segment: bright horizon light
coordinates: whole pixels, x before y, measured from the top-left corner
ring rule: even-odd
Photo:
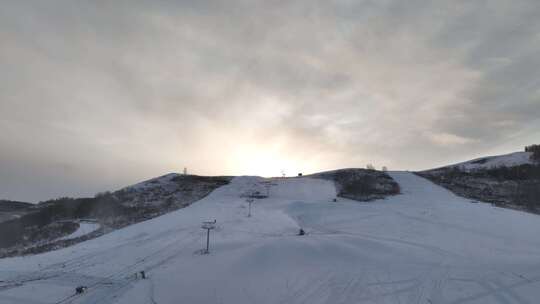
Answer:
[[[234,153],[231,163],[230,171],[237,172],[241,175],[247,175],[267,177],[277,177],[282,176],[282,171],[287,176],[295,176],[299,173],[313,172],[318,171],[319,165],[315,161],[295,158],[283,152],[278,148],[271,148],[265,151],[265,147],[259,147],[247,145],[241,145]]]

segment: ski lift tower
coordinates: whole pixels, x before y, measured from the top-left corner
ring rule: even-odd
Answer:
[[[269,197],[270,195],[270,190],[271,186],[272,186],[270,181],[268,181],[264,183],[264,186],[266,190],[266,196]]]
[[[216,220],[212,221],[204,221],[201,227],[202,229],[206,229],[207,231],[206,250],[203,251],[203,254],[209,254],[209,240],[210,230],[211,230],[215,229],[216,221]]]
[[[251,217],[251,206],[254,201],[254,198],[250,197],[249,196],[246,200],[247,203],[248,201],[248,217]]]

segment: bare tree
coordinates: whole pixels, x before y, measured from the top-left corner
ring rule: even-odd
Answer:
[[[531,158],[532,160],[540,162],[540,145],[532,145],[525,147],[525,149],[526,152],[530,152],[532,153]]]

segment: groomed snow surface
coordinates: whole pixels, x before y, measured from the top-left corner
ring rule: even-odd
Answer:
[[[247,218],[247,203],[239,196],[263,180],[256,177],[239,177],[195,204],[172,213],[116,231],[98,238],[65,249],[38,255],[0,260],[0,303],[36,304],[41,303],[235,303],[453,303],[538,303],[540,296],[540,216],[494,207],[484,203],[473,204],[422,178],[406,172],[393,172],[392,176],[400,184],[403,194],[383,200],[364,203],[341,199],[334,203],[335,189],[331,182],[307,178],[277,180],[270,190],[270,198],[253,202],[252,217]],[[211,232],[210,255],[201,255],[206,232],[201,229],[201,221],[217,219],[217,228]],[[75,286],[88,285],[88,291],[74,296]],[[135,278],[135,273],[144,270],[149,279]],[[308,235],[296,236],[300,226]]]
[[[69,235],[63,237],[58,240],[67,240],[77,238],[86,235],[99,229],[100,227],[101,226],[97,223],[95,222],[83,221],[78,222],[79,226],[76,231],[75,231]]]

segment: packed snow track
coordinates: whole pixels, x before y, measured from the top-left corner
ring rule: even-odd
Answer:
[[[239,177],[191,206],[148,221],[136,224],[75,246],[39,255],[4,259],[0,260],[0,304],[91,303],[156,303],[161,304],[192,303],[408,303],[457,304],[466,303],[535,304],[540,297],[540,216],[498,208],[460,198],[422,178],[406,172],[392,172],[392,176],[400,185],[403,194],[381,200],[364,203],[343,199],[332,202],[336,195],[333,182],[307,178],[272,180],[268,198],[255,201],[252,206],[252,216],[247,218],[247,204],[243,194],[255,188],[260,188],[264,179],[256,177]],[[210,254],[200,254],[206,242],[206,232],[201,227],[201,221],[217,219],[217,228],[211,232]],[[87,286],[86,292],[75,294],[76,286]],[[300,227],[307,231],[307,235],[297,236]],[[140,271],[144,271],[147,277],[141,280]]]

